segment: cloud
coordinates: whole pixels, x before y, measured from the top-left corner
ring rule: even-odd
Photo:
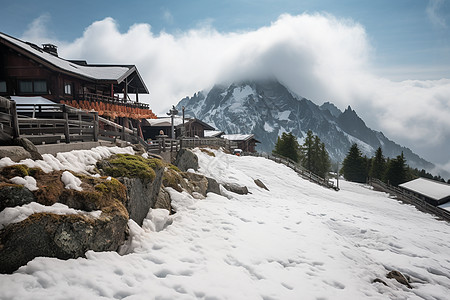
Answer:
[[[42,14],[37,18],[32,21],[28,26],[26,30],[23,34],[21,38],[25,40],[33,41],[37,43],[42,43],[43,40],[49,40],[49,34],[47,28],[48,23],[51,21],[51,17],[49,13],[46,13]]]
[[[426,13],[428,18],[434,26],[438,27],[439,28],[447,28],[447,24],[445,19],[441,12],[442,7],[445,5],[445,0],[429,0],[428,4],[426,8]]]
[[[150,24],[136,24],[130,27],[127,32],[121,33],[115,20],[110,18],[95,22],[88,27],[80,38],[59,48],[61,56],[73,59],[85,59],[91,63],[136,64],[151,93],[144,101],[149,102],[155,112],[163,114],[183,97],[192,95],[199,90],[207,89],[219,82],[275,76],[294,92],[319,104],[325,101],[331,101],[341,108],[351,105],[371,128],[383,131],[385,135],[431,159],[447,162],[450,145],[450,79],[427,81],[411,80],[396,82],[375,75],[376,62],[372,60],[372,48],[364,28],[351,20],[339,19],[327,14],[305,14],[294,16],[286,14],[281,16],[270,25],[251,31],[221,33],[215,30],[210,24],[174,34],[164,32],[152,33]]]

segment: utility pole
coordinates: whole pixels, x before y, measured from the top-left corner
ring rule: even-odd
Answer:
[[[174,139],[175,139],[174,122],[174,117],[178,114],[178,110],[176,109],[174,105],[172,107],[167,114],[167,115],[171,116],[171,138]]]

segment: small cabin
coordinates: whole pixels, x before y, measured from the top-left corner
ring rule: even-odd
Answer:
[[[261,142],[257,140],[253,134],[227,134],[229,135],[224,135],[221,137],[233,143],[233,148],[236,148],[240,149],[244,152],[253,152],[251,153],[257,152],[256,149],[256,143],[260,143]]]
[[[399,187],[403,189],[421,199],[434,206],[439,206],[446,203],[450,201],[450,184],[448,184],[441,182],[424,178],[418,178],[399,185]]]

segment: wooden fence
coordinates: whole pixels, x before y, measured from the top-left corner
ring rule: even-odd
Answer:
[[[450,222],[450,212],[446,210],[432,205],[405,190],[395,186],[389,185],[377,179],[372,179],[368,182],[377,190],[383,191],[388,193],[394,196],[401,201],[415,206],[418,210],[435,215],[437,217]]]
[[[28,139],[36,145],[43,144],[68,143],[82,141],[92,141],[105,140],[115,142],[117,139],[135,144],[139,143],[147,147],[147,143],[143,139],[139,137],[137,129],[130,129],[103,118],[99,117],[97,112],[88,112],[62,104],[17,104],[13,101],[4,98],[0,98],[0,121],[2,134],[12,138],[23,137]]]

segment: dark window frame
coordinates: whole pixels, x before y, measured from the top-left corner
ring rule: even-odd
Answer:
[[[48,92],[48,85],[46,80],[38,79],[22,79],[18,81],[18,87],[19,93],[24,94],[47,94]],[[31,89],[28,88],[24,90],[25,86],[21,85],[24,84],[27,83],[30,85]],[[42,89],[38,84],[43,84]]]

